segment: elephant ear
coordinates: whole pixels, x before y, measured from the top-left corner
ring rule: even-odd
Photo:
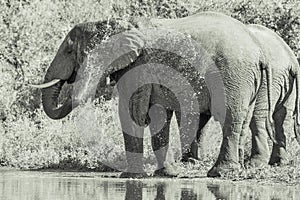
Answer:
[[[90,95],[95,93],[97,87],[97,83],[102,81],[112,74],[117,73],[121,70],[127,69],[139,56],[144,45],[144,38],[142,33],[135,29],[128,30],[130,31],[119,32],[119,29],[112,33],[109,29],[110,34],[105,34],[101,41],[96,43],[94,48],[87,54],[87,59],[83,63],[78,72],[78,79],[81,79],[81,84],[78,84],[77,94],[76,95],[78,99],[87,99]],[[95,34],[93,38],[98,38]],[[117,32],[120,34],[113,34]]]
[[[140,32],[136,29],[132,29],[132,30],[127,31],[114,36],[116,38],[112,38],[113,42],[113,45],[111,49],[110,53],[113,59],[111,65],[110,74],[120,70],[124,69],[132,63],[137,60],[137,59],[140,55],[143,47],[144,47],[145,43],[145,39],[142,33]]]
[[[71,40],[75,42],[78,41],[84,40],[87,42],[99,32],[97,23],[91,22],[87,22],[89,23],[84,23],[76,25],[70,32],[69,35]]]
[[[70,31],[69,36],[70,39],[68,41],[70,47],[75,51],[78,64],[79,63],[83,63],[83,60],[85,56],[86,56],[90,49],[92,49],[95,45],[92,40],[92,39],[98,32],[98,30],[94,23],[84,23],[82,24],[77,25]]]

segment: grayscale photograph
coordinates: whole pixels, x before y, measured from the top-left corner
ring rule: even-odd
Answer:
[[[300,200],[300,0],[71,0],[0,0],[0,200],[220,200]]]

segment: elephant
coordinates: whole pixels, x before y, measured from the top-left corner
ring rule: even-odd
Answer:
[[[295,55],[289,46],[284,41],[281,37],[271,30],[263,26],[255,24],[246,25],[250,31],[258,41],[265,56],[265,60],[266,62],[272,70],[272,87],[271,89],[273,94],[272,103],[273,116],[275,127],[275,141],[272,148],[272,152],[270,155],[267,139],[268,137],[265,125],[263,122],[267,115],[266,103],[267,99],[265,92],[267,90],[266,81],[264,81],[258,92],[253,112],[245,126],[250,125],[252,136],[252,145],[251,158],[248,164],[254,166],[258,166],[268,164],[281,164],[285,160],[286,148],[286,134],[290,131],[288,125],[293,122],[293,114],[296,113],[299,108],[299,103],[296,97],[296,94],[299,89],[299,64]],[[241,140],[240,157],[243,157],[243,148],[246,134],[242,134]],[[297,132],[294,132],[297,138]],[[296,125],[299,122],[295,121]]]
[[[76,98],[68,98],[62,105],[58,107],[58,97],[61,89],[65,82],[76,84],[82,74],[87,73],[89,77],[93,77],[88,71],[94,71],[86,60],[94,49],[108,44],[107,40],[120,33],[127,31],[121,41],[117,39],[111,46],[105,47],[101,54],[94,53],[99,61],[103,58],[107,59],[98,70],[97,76],[100,87],[110,75],[121,74],[117,86],[119,94],[119,114],[125,143],[127,170],[121,174],[121,177],[145,177],[142,160],[143,152],[143,128],[151,121],[157,122],[152,129],[158,129],[157,124],[162,124],[158,134],[169,132],[167,123],[171,112],[176,111],[184,121],[180,122],[182,139],[195,137],[199,123],[200,113],[208,113],[222,124],[223,139],[218,159],[208,173],[210,177],[220,176],[224,170],[239,170],[239,141],[243,126],[251,107],[254,103],[263,80],[267,79],[268,112],[272,112],[271,107],[270,72],[259,44],[253,35],[244,24],[224,14],[212,12],[201,12],[190,16],[178,19],[137,19],[127,22],[120,19],[111,19],[104,21],[83,23],[75,26],[66,36],[45,75],[44,84],[37,86],[42,88],[42,102],[45,113],[52,119],[60,119],[66,116],[78,105],[90,95],[92,90],[90,84],[94,84],[95,80],[90,78],[81,84],[74,91]],[[199,51],[200,59],[192,60],[195,52],[194,46],[185,49],[191,57],[178,56],[185,60],[192,59],[187,64],[176,57],[173,62],[170,53],[165,53],[156,48],[146,48],[153,39],[158,44],[175,46],[179,49],[186,45],[197,45],[201,47]],[[190,85],[195,94],[183,98],[192,101],[190,105],[195,106],[194,99],[198,100],[196,112],[182,110],[186,103],[181,101],[179,106],[172,102],[178,102],[178,96],[173,97],[174,91],[167,91],[159,81],[167,81],[165,87],[177,90],[176,95],[185,95],[186,89]],[[147,84],[143,87],[138,87],[133,96],[140,98],[131,98],[128,104],[128,95],[132,89],[131,81],[141,82],[149,76],[159,79],[155,82]],[[169,72],[175,69],[174,74],[178,73],[191,83],[185,89],[180,81],[172,79]],[[152,59],[165,62],[172,62],[168,72],[158,66],[155,68],[151,67]],[[122,79],[128,72],[133,73],[134,69],[146,72],[127,79]],[[162,29],[177,33],[184,36],[175,39],[168,34],[160,34]],[[157,152],[158,163],[164,164],[165,150]],[[152,109],[141,105],[155,105],[161,103],[169,110],[162,112],[160,105]],[[272,135],[270,128],[272,123],[271,118],[267,116],[266,123],[270,135]],[[136,123],[128,125],[128,111]],[[114,62],[108,61],[113,54],[118,54],[119,56]],[[166,144],[163,137],[157,141],[162,145]],[[120,56],[123,48],[131,49]],[[150,35],[145,34],[149,28],[153,29]],[[160,174],[167,175],[166,171],[156,171]],[[216,80],[223,81],[220,88]],[[208,100],[200,100],[208,97]],[[161,73],[160,78],[156,75]],[[187,140],[182,143],[188,144]],[[205,82],[204,87],[200,85]],[[168,102],[164,105],[166,98]],[[163,76],[169,77],[164,79]]]
[[[272,86],[273,94],[275,94],[271,100],[276,103],[272,107],[275,126],[275,141],[273,145],[272,152],[270,158],[269,147],[267,141],[267,136],[268,138],[264,121],[267,116],[267,108],[266,81],[265,80],[257,95],[256,103],[252,105],[253,113],[249,111],[249,115],[244,126],[240,140],[239,156],[241,165],[244,166],[244,147],[247,137],[247,129],[250,125],[253,136],[252,141],[253,148],[252,146],[250,165],[257,166],[268,164],[275,165],[275,164],[279,165],[285,160],[286,148],[286,135],[289,131],[287,126],[293,121],[292,118],[296,108],[296,89],[294,81],[298,71],[299,65],[294,54],[287,44],[276,33],[265,27],[260,25],[250,24],[252,25],[247,25],[248,28],[257,39],[265,56],[266,61],[271,69],[273,70],[272,77],[275,80]],[[201,130],[207,123],[211,116],[206,113],[201,113],[201,119],[197,133],[197,138],[193,142],[187,152],[183,155],[182,160],[187,162],[189,158],[198,159],[198,148],[197,144],[201,136]],[[296,138],[299,139],[299,134],[295,131]]]
[[[240,141],[239,156],[241,165],[244,166],[244,148],[247,137],[247,135],[249,125],[252,133],[252,145],[250,161],[246,164],[249,166],[263,166],[267,164],[276,165],[280,165],[285,160],[286,152],[286,135],[290,132],[289,125],[293,123],[297,128],[297,120],[293,121],[293,116],[299,105],[296,101],[296,95],[299,85],[294,84],[298,84],[299,62],[293,52],[280,36],[271,30],[261,25],[251,24],[246,26],[247,27],[259,43],[264,56],[265,62],[268,63],[270,69],[272,69],[272,87],[271,89],[273,94],[272,98],[273,106],[273,115],[275,126],[275,141],[272,148],[272,153],[269,153],[268,136],[264,121],[268,114],[268,110],[266,90],[266,80],[263,80],[263,83],[258,92],[255,102],[251,108],[254,112],[249,112],[249,115],[245,121]],[[191,147],[191,152],[198,152],[197,144]],[[299,142],[299,131],[295,128],[294,133]],[[196,138],[200,138],[201,131],[199,130]],[[191,157],[196,158],[194,153]]]

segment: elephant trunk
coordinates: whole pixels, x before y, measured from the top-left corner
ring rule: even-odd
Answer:
[[[60,119],[64,117],[69,114],[72,110],[73,107],[72,100],[73,99],[69,98],[64,102],[62,106],[58,107],[58,100],[61,89],[64,83],[64,81],[60,81],[50,87],[49,87],[42,89],[42,102],[44,110],[47,115],[48,116],[53,119]]]

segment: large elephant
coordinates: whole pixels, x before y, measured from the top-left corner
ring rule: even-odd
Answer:
[[[275,125],[275,142],[272,149],[271,158],[267,140],[268,136],[265,125],[263,122],[267,116],[268,112],[267,107],[267,97],[265,93],[267,89],[266,81],[264,81],[258,92],[254,108],[253,115],[249,117],[248,124],[249,122],[252,134],[252,147],[250,165],[257,166],[267,164],[281,164],[285,158],[286,150],[286,137],[287,133],[291,132],[290,128],[293,121],[292,117],[294,113],[298,113],[299,106],[298,97],[296,99],[296,94],[299,89],[299,64],[295,55],[288,45],[284,41],[284,40],[271,30],[263,26],[253,24],[247,26],[250,31],[258,41],[263,52],[265,61],[272,70],[272,86],[271,90],[273,94],[272,101],[273,118]],[[241,153],[243,158],[243,149],[245,138],[245,136],[241,136]],[[245,128],[249,125],[246,123]],[[295,121],[296,125],[299,122]]]
[[[58,107],[58,98],[61,88],[65,82],[73,83],[84,65],[89,63],[84,61],[88,54],[89,50],[95,48],[95,44],[102,45],[107,44],[107,39],[123,31],[130,30],[123,41],[109,49],[109,53],[102,52],[99,56],[107,57],[116,52],[124,45],[132,50],[126,53],[115,62],[105,64],[97,74],[101,83],[112,74],[124,74],[137,68],[140,64],[151,63],[152,55],[160,60],[161,55],[167,63],[172,60],[168,55],[164,58],[164,53],[156,53],[144,47],[151,39],[168,46],[168,43],[179,44],[178,48],[184,46],[181,40],[170,38],[168,34],[144,36],[142,31],[149,27],[157,31],[162,29],[180,33],[186,36],[185,41],[195,41],[201,47],[200,54],[205,52],[213,62],[204,62],[202,57],[195,67],[174,61],[174,69],[185,76],[190,81],[195,94],[188,98],[195,96],[199,99],[209,97],[209,101],[199,101],[197,107],[198,113],[186,113],[181,110],[185,103],[170,106],[170,111],[174,110],[185,116],[185,123],[180,122],[183,131],[182,135],[195,136],[195,127],[199,125],[198,118],[200,113],[208,112],[223,124],[223,139],[218,159],[207,176],[218,176],[225,170],[235,170],[239,168],[238,147],[243,125],[249,112],[249,107],[253,105],[257,96],[264,74],[270,74],[259,45],[246,26],[234,19],[222,14],[210,12],[205,12],[179,19],[155,19],[147,20],[143,19],[132,25],[121,20],[112,20],[100,22],[79,24],[70,31],[61,45],[45,76],[45,84],[40,87],[47,87],[42,90],[42,101],[45,112],[50,118],[57,119],[65,117],[77,104],[76,99],[69,98],[62,106]],[[133,176],[137,177],[144,174],[142,158],[143,146],[142,133],[143,129],[137,125],[128,126],[128,100],[128,90],[131,90],[131,79],[125,79],[120,85],[118,81],[119,100],[119,114],[124,137],[128,168],[126,172],[121,173],[123,177]],[[158,77],[159,81],[145,87],[145,92],[140,87],[135,94],[141,100],[132,98],[136,103],[129,102],[132,115],[137,124],[147,124],[148,113],[151,121],[160,121],[162,112],[160,108],[152,110],[144,107],[139,107],[139,100],[145,104],[153,102],[160,103],[160,96],[163,100],[170,99],[168,103],[177,102],[178,97],[172,97],[172,92],[166,92],[168,98],[164,98],[164,94],[156,95],[157,99],[150,95],[150,99],[142,94],[149,93],[153,94],[165,90],[157,89],[162,77]],[[170,79],[166,88],[173,87],[184,94],[185,88],[176,80]],[[79,94],[88,94],[90,79],[88,79],[88,83],[80,88]],[[215,84],[218,78],[222,79],[224,88],[220,88]],[[271,113],[270,90],[266,90],[269,101],[268,109]],[[200,86],[202,82],[199,77],[205,77],[205,87]],[[144,65],[144,71],[153,70],[149,65]],[[147,77],[134,77],[138,82]],[[163,122],[169,119],[169,112],[165,112],[166,118]],[[193,49],[189,49],[189,53],[194,54]],[[169,128],[163,124],[162,130]],[[263,123],[269,124],[270,118]],[[155,73],[161,72],[150,73],[155,79]],[[158,155],[158,160],[165,156]],[[223,93],[224,98],[219,103]],[[209,90],[209,95],[204,93]],[[213,64],[217,68],[212,68]],[[268,80],[271,76],[266,76]]]
[[[293,120],[293,116],[297,111],[299,104],[296,97],[298,85],[299,62],[291,49],[275,32],[261,25],[251,24],[246,26],[257,40],[263,53],[265,62],[272,71],[272,94],[273,116],[275,127],[275,139],[271,155],[269,150],[269,146],[267,141],[268,137],[267,131],[264,123],[268,115],[267,83],[265,78],[257,94],[254,105],[253,103],[250,109],[254,112],[250,112],[243,126],[243,130],[240,140],[240,147],[239,151],[240,163],[244,166],[244,149],[245,143],[248,137],[248,128],[250,124],[252,135],[252,141],[251,158],[247,165],[254,166],[260,166],[268,164],[280,164],[284,161],[286,153],[286,135],[290,132],[294,132],[290,129],[293,122],[296,128],[294,131],[295,136],[299,141],[299,131],[297,124],[299,122]],[[197,152],[198,150],[197,145],[191,145],[191,152]],[[196,153],[189,154],[193,158],[197,158]],[[199,130],[196,138],[200,138],[201,130]]]

